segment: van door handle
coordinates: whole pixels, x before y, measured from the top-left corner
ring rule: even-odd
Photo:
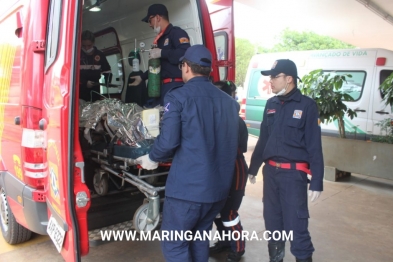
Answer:
[[[15,125],[20,125],[21,124],[21,120],[20,116],[18,116],[14,118],[14,121]]]
[[[366,112],[366,110],[362,109],[356,109],[353,111],[358,112]]]
[[[388,112],[382,111],[377,111],[374,113],[383,114],[390,114]]]

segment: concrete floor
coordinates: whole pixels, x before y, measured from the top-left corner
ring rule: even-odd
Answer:
[[[346,262],[393,261],[393,181],[360,175],[353,175],[338,182],[324,181],[324,190],[321,196],[317,201],[309,203],[310,217],[310,230],[314,246],[316,250],[313,257],[314,261],[321,262]],[[86,262],[109,261],[113,262],[122,261],[135,261],[158,262],[163,261],[159,241],[149,242],[113,242],[90,248],[90,254],[81,259]],[[38,261],[63,261],[54,246],[48,238],[37,236],[30,246],[25,244],[7,252],[0,252],[0,261],[10,261],[14,262],[23,261],[33,262]],[[264,226],[262,215],[263,206],[261,201],[262,197],[262,185],[261,176],[259,175],[256,185],[248,184],[242,206],[239,212],[244,229],[250,232],[256,231],[259,237],[263,238]],[[241,261],[246,262],[268,261],[267,243],[263,241],[248,241],[246,245],[246,252]],[[210,258],[208,262],[226,261],[226,254],[220,254]],[[289,251],[289,244],[287,244],[285,261],[296,261]],[[249,149],[250,154],[255,144],[254,138],[250,138]]]

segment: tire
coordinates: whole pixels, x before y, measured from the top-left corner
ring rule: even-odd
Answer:
[[[160,215],[158,215],[156,219],[151,223],[147,223],[147,219],[148,209],[149,204],[147,203],[144,204],[138,208],[134,214],[133,221],[133,226],[136,231],[139,232],[143,231],[146,232],[156,229],[160,221]]]
[[[3,237],[7,243],[13,245],[25,242],[29,240],[32,236],[32,232],[21,225],[17,222],[8,204],[4,188],[0,188],[0,221],[1,229]]]
[[[101,196],[105,196],[108,192],[108,186],[109,188],[108,179],[108,174],[105,173],[101,175],[100,172],[96,172],[94,176],[93,181],[94,188],[97,194]]]

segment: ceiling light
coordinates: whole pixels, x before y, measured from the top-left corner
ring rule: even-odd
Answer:
[[[97,0],[95,5],[91,8],[88,10],[92,12],[97,12],[101,11],[100,4],[100,0]]]

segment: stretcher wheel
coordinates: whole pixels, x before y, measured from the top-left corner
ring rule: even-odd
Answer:
[[[137,209],[134,215],[133,220],[133,225],[135,230],[139,232],[142,231],[146,232],[151,231],[157,228],[160,219],[160,215],[158,215],[156,219],[153,221],[148,221],[148,208],[149,204],[145,203]]]
[[[100,172],[96,172],[94,176],[93,181],[94,188],[97,194],[101,196],[105,196],[108,192],[108,186],[109,188],[108,179],[108,174],[105,173],[101,175]]]

